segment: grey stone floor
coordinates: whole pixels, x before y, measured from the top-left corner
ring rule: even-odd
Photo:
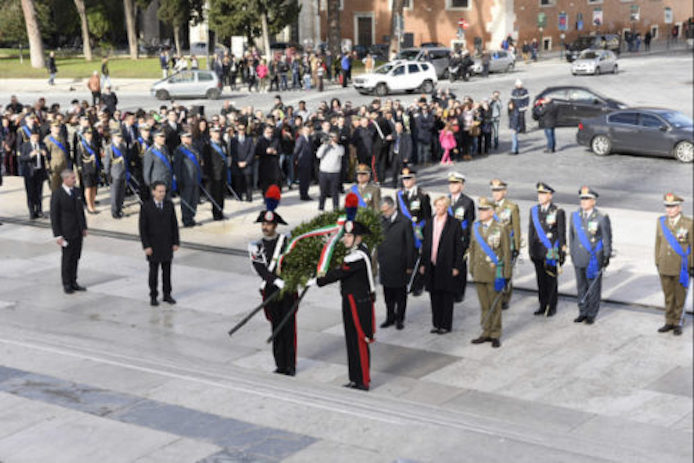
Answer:
[[[131,241],[89,236],[80,268],[80,282],[88,287],[87,293],[68,296],[59,291],[59,252],[46,229],[5,224],[0,231],[0,462],[81,462],[366,461],[370,462],[417,461],[687,462],[692,460],[692,329],[689,317],[682,337],[655,333],[663,318],[661,312],[605,303],[595,326],[574,325],[575,299],[562,298],[556,318],[533,318],[536,294],[518,290],[504,318],[503,347],[497,350],[468,343],[478,334],[479,314],[474,286],[456,309],[453,332],[445,337],[428,334],[430,317],[427,298],[410,299],[405,331],[379,330],[373,349],[372,389],[368,394],[339,387],[346,381],[346,361],[337,288],[311,289],[298,315],[298,375],[294,378],[274,376],[271,350],[264,342],[270,327],[260,315],[230,339],[225,332],[257,302],[257,282],[244,258],[184,249],[176,256],[173,273],[176,307],[149,308],[146,283],[147,269],[139,245]],[[377,320],[384,318],[382,301],[377,302]]]

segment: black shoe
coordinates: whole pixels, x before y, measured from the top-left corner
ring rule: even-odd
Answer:
[[[439,328],[434,328],[430,330],[430,333],[434,334],[438,334],[440,330]]]
[[[78,291],[85,291],[87,290],[86,287],[80,286],[79,284],[75,283],[74,282],[71,286],[73,290]]]
[[[507,310],[509,308],[509,304],[507,302],[503,302],[502,305],[502,310]]]
[[[550,309],[547,313],[547,315],[545,316],[549,317],[554,316],[556,313],[556,309]]]
[[[586,317],[585,323],[589,325],[592,325],[594,322],[594,318],[592,317]]]
[[[443,335],[449,333],[450,333],[451,330],[447,329],[439,329],[438,333],[436,334]]]
[[[544,315],[546,309],[540,308],[534,312],[533,311],[533,315],[539,316],[540,315]]]
[[[502,345],[501,344],[499,340],[500,339],[492,338],[491,341],[492,348],[498,348]]]
[[[158,306],[159,304],[159,303],[156,298],[151,298],[150,303],[151,306]]]
[[[391,326],[395,324],[395,323],[396,322],[387,320],[381,324],[380,327],[381,328],[386,328]]]
[[[673,329],[673,335],[678,336],[680,336],[682,334],[682,330],[680,326],[675,326]]]
[[[578,315],[580,316],[574,319],[574,323],[580,323],[587,319],[587,317],[583,315]]]
[[[490,339],[481,335],[480,337],[476,338],[471,341],[472,344],[481,344],[488,341]]]
[[[657,331],[660,333],[664,333],[674,329],[675,328],[674,326],[669,324],[665,324],[665,325],[658,329]]]
[[[75,292],[73,288],[70,286],[64,286],[64,292],[67,294],[73,294]]]
[[[278,368],[276,368],[273,372],[273,373],[278,374],[286,374],[286,371]]]
[[[401,322],[397,322],[396,327],[397,330],[400,330],[404,329],[404,324]]]
[[[456,296],[455,299],[455,303],[459,303],[463,302],[464,298],[463,296]]]
[[[168,303],[172,305],[176,304],[176,300],[172,297],[170,296],[172,295],[168,295],[163,297],[163,301]]]
[[[33,220],[37,219],[38,217],[38,215],[34,213],[31,213],[30,215],[30,219]]]
[[[412,291],[412,296],[417,297],[418,297],[422,294],[423,290],[424,289],[419,289],[421,290]]]
[[[354,388],[358,385],[354,382],[351,382],[350,380],[350,382],[343,385],[343,387],[350,388]]]
[[[44,218],[45,216],[43,212],[42,211],[38,211],[36,214],[37,217],[40,218]]]
[[[314,199],[309,196],[306,196],[301,198],[300,197],[301,201],[311,201]]]
[[[368,386],[361,384],[354,384],[356,385],[352,387],[355,389],[366,391],[369,391],[369,386]]]
[[[296,372],[295,368],[288,368],[284,373],[285,375],[290,376],[295,376]]]

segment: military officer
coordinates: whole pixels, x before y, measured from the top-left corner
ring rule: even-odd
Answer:
[[[674,335],[681,335],[682,331],[684,304],[691,277],[694,276],[694,260],[692,250],[694,246],[694,230],[692,218],[684,216],[681,211],[681,204],[685,201],[679,195],[668,193],[663,196],[666,214],[658,219],[655,247],[655,261],[665,298],[665,325],[657,330],[662,333],[672,330]]]
[[[101,169],[101,159],[99,150],[94,141],[94,135],[92,127],[86,127],[78,137],[78,144],[76,148],[77,158],[77,162],[81,176],[81,180],[88,212],[90,214],[97,214],[95,206],[95,202]]]
[[[43,141],[48,153],[48,161],[49,185],[52,192],[62,185],[62,179],[61,175],[62,171],[68,168],[68,163],[70,159],[70,155],[69,146],[61,133],[61,124],[57,121],[52,121],[50,128],[50,134],[45,137]]]
[[[368,247],[362,241],[363,235],[370,234],[370,230],[363,224],[354,220],[358,206],[354,193],[349,193],[346,198],[347,220],[344,225],[344,233],[342,241],[348,251],[341,266],[329,271],[323,276],[308,282],[309,286],[315,283],[321,287],[337,281],[341,282],[342,314],[345,332],[349,371],[349,382],[343,386],[368,391],[370,384],[370,355],[369,344],[373,342],[375,333],[374,316],[375,287],[371,265],[371,259]]]
[[[137,137],[131,148],[132,156],[132,160],[131,164],[133,168],[131,174],[135,180],[139,193],[140,198],[143,202],[149,199],[150,195],[150,192],[145,183],[143,173],[144,159],[147,152],[152,145],[151,134],[151,127],[147,124],[143,124],[138,127],[137,133],[138,131]]]
[[[209,167],[210,183],[210,193],[213,198],[221,209],[219,209],[213,205],[212,210],[213,220],[219,221],[224,219],[223,211],[226,189],[225,185],[231,185],[231,158],[229,155],[227,145],[222,139],[221,130],[219,126],[213,126],[210,130],[210,163]]]
[[[535,266],[540,306],[533,314],[538,315],[553,316],[556,312],[557,301],[558,297],[557,290],[557,280],[559,271],[564,262],[566,249],[565,216],[564,210],[552,202],[552,195],[555,191],[550,186],[542,182],[538,182],[536,186],[539,203],[531,208],[529,225],[528,244],[530,257]]]
[[[110,178],[110,200],[112,218],[119,219],[123,217],[122,211],[126,188],[129,177],[129,173],[127,163],[126,146],[123,141],[123,137],[121,131],[114,131],[111,135],[111,143],[105,148],[104,164],[105,172]]]
[[[380,210],[381,200],[381,192],[380,187],[371,181],[371,168],[365,164],[358,164],[356,171],[356,175],[357,183],[352,186],[350,190],[356,195],[359,201],[359,207],[368,207],[375,211]]]
[[[475,344],[480,344],[486,342],[491,342],[493,348],[499,348],[502,329],[500,303],[506,282],[512,274],[510,238],[506,227],[494,219],[494,202],[487,198],[481,196],[478,203],[479,220],[474,223],[472,234],[473,238],[470,247],[471,274],[475,280],[476,287],[481,308],[481,316],[482,334],[471,342]]]
[[[181,143],[176,149],[174,153],[174,170],[180,194],[182,206],[182,219],[184,227],[191,227],[196,225],[195,218],[197,207],[200,197],[200,185],[202,178],[201,158],[199,154],[192,145],[192,134],[189,130],[181,133],[180,137]]]
[[[580,323],[593,324],[598,312],[601,298],[601,291],[602,269],[608,266],[612,251],[611,226],[609,216],[598,210],[595,206],[599,194],[587,186],[583,186],[579,191],[580,209],[572,214],[569,235],[570,252],[575,271],[577,283],[577,294],[579,309],[579,315],[573,322]]]
[[[164,132],[160,130],[154,134],[154,142],[148,149],[144,157],[143,168],[143,179],[146,185],[150,187],[156,180],[165,183],[167,199],[171,199],[172,190],[177,190],[177,183],[174,174],[173,164],[168,150],[165,144],[166,136]]]
[[[416,172],[408,166],[401,170],[401,177],[403,184],[403,188],[397,192],[397,202],[398,212],[402,214],[412,222],[414,234],[414,242],[419,254],[421,249],[423,238],[423,229],[432,216],[432,209],[429,195],[422,190],[416,183]],[[425,281],[421,274],[417,273],[412,284],[411,292],[416,296],[421,294],[424,288]],[[419,262],[415,267],[419,268]]]
[[[28,141],[23,144],[19,152],[19,160],[22,174],[24,178],[27,197],[27,203],[31,219],[35,219],[44,216],[42,210],[42,198],[43,184],[46,179],[46,166],[47,162],[46,157],[47,153],[46,148],[40,140],[39,128],[34,126],[31,131]]]
[[[507,183],[497,178],[490,180],[490,186],[494,203],[494,219],[506,227],[509,234],[512,258],[511,269],[511,273],[513,270],[513,265],[519,254],[521,243],[520,212],[517,204],[507,199]],[[502,298],[501,306],[503,310],[508,308],[512,292],[512,284],[509,282]]]
[[[260,213],[255,223],[260,223],[263,236],[261,240],[251,244],[249,250],[253,267],[262,280],[260,290],[264,301],[273,296],[284,288],[284,281],[278,276],[277,267],[279,259],[287,244],[286,235],[276,233],[278,224],[287,225],[282,217],[276,212],[276,208],[279,203],[281,194],[279,189],[275,184],[268,188],[265,197],[266,209]],[[294,376],[296,369],[296,312],[273,340],[273,354],[276,365],[275,373]],[[292,308],[298,296],[295,292],[278,295],[280,296],[264,308],[266,317],[271,324],[273,333],[278,326]]]
[[[452,203],[448,210],[449,215],[453,216],[460,224],[462,232],[462,237],[463,245],[461,249],[462,268],[457,278],[457,291],[455,295],[455,302],[459,303],[464,300],[467,281],[467,262],[465,256],[470,244],[470,229],[475,220],[475,212],[474,201],[470,197],[463,193],[466,178],[462,173],[456,172],[452,172],[448,175],[449,197]]]

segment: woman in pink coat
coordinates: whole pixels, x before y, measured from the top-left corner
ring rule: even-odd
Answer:
[[[441,131],[439,135],[439,139],[441,146],[444,150],[444,153],[441,160],[441,165],[452,165],[454,164],[450,156],[450,151],[456,148],[456,141],[454,135],[452,131],[450,122],[447,122],[443,129]]]

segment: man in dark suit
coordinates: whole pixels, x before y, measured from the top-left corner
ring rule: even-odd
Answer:
[[[251,137],[247,136],[245,123],[241,121],[237,125],[237,133],[230,141],[230,154],[232,161],[232,171],[234,188],[242,196],[245,191],[246,196],[246,201],[252,202],[254,160],[255,150],[254,142]]]
[[[172,200],[166,199],[167,194],[165,182],[155,181],[152,185],[152,200],[143,203],[140,211],[139,222],[140,237],[145,254],[149,263],[149,279],[151,306],[158,306],[157,296],[158,276],[158,270],[161,265],[162,271],[164,301],[174,305],[176,301],[171,297],[171,264],[174,252],[178,250],[180,245],[178,224]]]
[[[413,229],[410,221],[398,212],[392,197],[385,197],[381,207],[384,236],[383,242],[379,245],[377,254],[378,258],[380,281],[383,287],[387,313],[385,322],[381,324],[381,328],[385,328],[395,324],[398,330],[403,329],[407,300],[407,286],[412,274],[415,263],[415,253]]]
[[[385,180],[388,156],[389,152],[390,144],[393,138],[392,129],[385,117],[374,110],[371,114],[372,122],[370,127],[373,141],[373,153],[372,170],[376,182],[380,184],[385,184]]]
[[[398,188],[398,177],[403,167],[410,164],[412,158],[413,146],[411,135],[405,132],[404,129],[403,123],[399,121],[395,123],[395,132],[393,135],[393,139],[389,149],[389,164],[392,171],[392,181],[391,188]],[[382,182],[385,183],[385,177]]]
[[[463,193],[466,178],[463,174],[456,172],[451,172],[448,177],[451,205],[448,212],[452,216],[460,223],[462,232],[462,240],[463,244],[461,250],[464,257],[470,245],[471,227],[475,220],[475,209],[474,202],[470,197]],[[463,256],[461,274],[458,277],[458,286],[455,300],[457,304],[464,300],[467,283],[467,262]]]
[[[279,161],[279,139],[276,137],[274,128],[270,125],[266,125],[263,129],[263,134],[258,139],[255,146],[255,155],[258,159],[258,173],[259,185],[264,196],[267,189],[271,185],[282,185],[282,174]]]
[[[294,149],[294,160],[296,158],[298,169],[300,199],[303,201],[309,201],[313,199],[307,194],[310,186],[313,169],[314,159],[314,154],[311,141],[311,126],[305,125],[301,128],[300,135],[296,141]]]
[[[174,110],[170,109],[167,113],[167,121],[163,124],[161,129],[165,135],[165,142],[168,152],[173,154],[174,150],[181,144],[180,133],[183,131],[181,126],[178,122],[178,116]]]
[[[50,206],[51,226],[58,245],[62,247],[61,273],[63,286],[65,294],[71,294],[75,291],[84,291],[87,289],[77,283],[77,269],[82,247],[83,238],[87,236],[87,226],[84,211],[84,205],[77,191],[74,187],[76,182],[76,174],[71,170],[65,170],[61,173],[62,185],[52,193]]]
[[[46,157],[47,153],[45,145],[41,142],[38,127],[33,127],[31,131],[29,140],[21,145],[19,159],[21,167],[21,171],[24,177],[27,196],[27,202],[31,219],[35,219],[43,216],[42,209],[42,196],[43,184],[47,177],[47,173],[46,169],[47,161]]]

